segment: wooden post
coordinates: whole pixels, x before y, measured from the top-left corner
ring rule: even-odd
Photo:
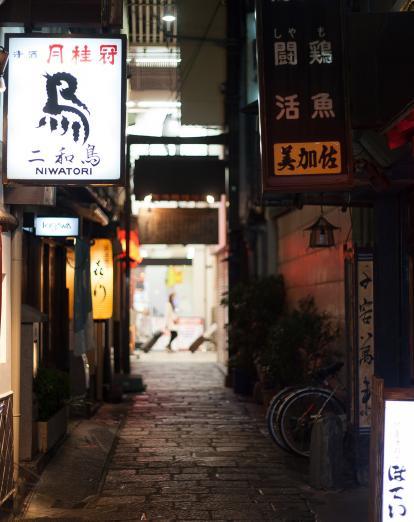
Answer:
[[[372,404],[371,419],[372,421],[370,447],[370,469],[369,492],[369,522],[380,522],[382,510],[382,474],[383,456],[384,450],[383,446],[384,438],[384,381],[374,376],[372,384]]]

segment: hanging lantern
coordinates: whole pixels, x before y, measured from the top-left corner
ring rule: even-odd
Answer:
[[[110,319],[113,314],[113,252],[111,239],[95,239],[90,249],[91,288],[92,292],[92,307],[94,320],[101,320]]]
[[[130,242],[129,260],[131,264],[131,267],[135,267],[142,262],[143,259],[140,253],[140,244],[138,234],[137,232],[132,230],[129,235]],[[117,257],[119,259],[126,259],[126,231],[123,229],[118,229],[117,236],[120,243],[122,251]]]
[[[310,231],[310,235],[309,248],[315,248],[330,247],[335,246],[334,231],[340,228],[333,225],[321,214],[321,215],[314,224],[304,230]]]

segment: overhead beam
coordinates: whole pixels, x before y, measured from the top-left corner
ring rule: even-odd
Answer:
[[[170,144],[175,145],[194,144],[217,145],[226,145],[228,141],[228,134],[218,134],[220,135],[193,137],[179,137],[157,136],[127,135],[127,146],[138,144],[163,144],[167,145]]]

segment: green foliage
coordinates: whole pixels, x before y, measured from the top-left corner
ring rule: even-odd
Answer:
[[[338,339],[339,329],[333,325],[332,317],[325,312],[319,312],[312,296],[299,301],[298,308],[283,316],[270,330],[265,349],[260,358],[260,362],[273,380],[281,386],[303,384],[309,379],[309,373],[316,368],[329,362],[333,355],[337,355],[332,348],[333,343]]]
[[[230,353],[230,366],[241,368],[254,375],[255,369],[255,358],[264,348],[270,327],[274,324],[283,312],[285,300],[285,288],[282,276],[270,276],[258,280],[254,280],[247,283],[241,283],[234,287],[222,301],[222,305],[227,305],[229,309],[229,321],[227,328]]]
[[[39,368],[35,379],[34,380],[34,392],[37,398],[39,410],[39,421],[45,421],[52,417],[64,404],[69,398],[70,392],[69,378],[67,374],[56,369],[44,368]]]

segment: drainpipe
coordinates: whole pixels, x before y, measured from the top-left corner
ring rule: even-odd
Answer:
[[[127,143],[126,164],[126,181],[125,192],[124,215],[124,225],[126,237],[126,249],[124,279],[122,283],[124,291],[123,300],[121,303],[121,327],[122,331],[121,336],[122,369],[124,374],[130,375],[130,326],[129,322],[130,318],[130,243],[131,221],[131,176],[130,153],[130,145]]]
[[[13,401],[13,436],[14,458],[14,476],[15,482],[18,478],[19,472],[20,448],[20,424],[21,416],[20,393],[21,361],[21,304],[22,282],[22,214],[20,210],[14,214],[18,221],[19,225],[13,233],[11,243],[11,311],[12,315],[11,332],[12,379]]]

